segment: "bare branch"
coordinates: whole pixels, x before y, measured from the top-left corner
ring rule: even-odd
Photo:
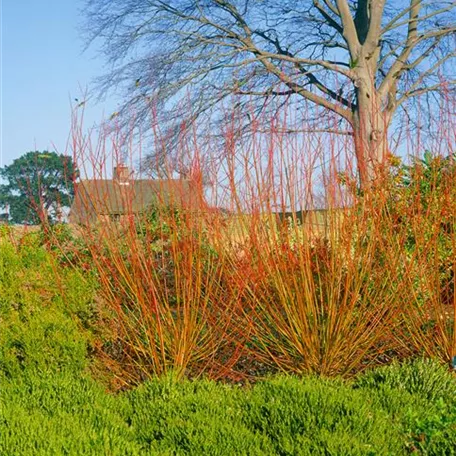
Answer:
[[[300,129],[298,128],[294,129],[290,128],[282,129],[279,128],[274,130],[278,133],[292,134],[301,133],[305,133],[334,134],[344,136],[353,136],[353,131],[349,130],[343,130],[331,128],[324,128],[320,129],[316,128],[306,129]],[[268,130],[260,129],[259,128],[259,132],[268,132]]]
[[[452,81],[442,81],[438,84],[430,86],[430,90],[424,90],[425,88],[417,89],[429,76],[435,74],[438,69],[447,61],[452,58],[456,56],[456,51],[446,55],[440,59],[426,71],[423,72],[414,84],[410,87],[398,101],[398,104],[402,103],[407,98],[421,94],[429,92],[433,92],[437,90],[437,87],[442,87],[449,83],[451,86]]]
[[[367,34],[366,39],[366,50],[368,54],[372,53],[379,45],[379,41],[381,34],[381,27],[384,9],[386,0],[378,0],[374,2],[370,1],[369,4],[369,16],[370,20]]]
[[[343,30],[342,34],[346,41],[349,48],[352,59],[355,60],[359,53],[360,45],[357,34],[355,23],[350,11],[349,4],[348,6],[347,0],[336,0],[338,11],[342,22]]]
[[[326,22],[335,30],[340,34],[342,35],[343,33],[343,29],[331,16],[324,8],[322,4],[317,0],[313,0],[313,4]],[[329,2],[325,2],[332,12],[334,14],[338,16],[338,12],[336,8]]]
[[[399,22],[400,19],[405,16],[410,12],[413,7],[413,2],[411,2],[410,6],[402,11],[400,14],[393,19],[382,29],[381,34],[383,35],[390,31],[405,25],[408,25],[411,19],[409,17],[407,20]],[[456,3],[452,0],[446,7],[435,10],[425,15],[420,17],[420,21],[422,22],[437,16],[455,9],[456,7]]]
[[[410,15],[410,19],[408,23],[408,29],[405,47],[400,55],[392,66],[379,88],[379,93],[383,95],[389,91],[394,81],[398,79],[412,51],[415,44],[415,41],[418,35],[418,20],[421,7],[421,0],[411,0],[411,5],[409,15]]]
[[[397,102],[398,105],[400,105],[405,101],[410,98],[418,96],[431,92],[440,92],[445,90],[448,86],[453,88],[453,91],[456,90],[456,80],[449,80],[451,81],[440,82],[436,84],[430,86],[424,87],[419,87],[413,90],[407,91]]]

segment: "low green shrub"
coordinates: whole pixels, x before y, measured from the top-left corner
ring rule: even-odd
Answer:
[[[402,441],[400,432],[390,425],[390,417],[382,408],[374,406],[372,399],[362,391],[354,391],[348,384],[335,380],[328,381],[315,377],[300,379],[290,377],[279,377],[256,385],[244,403],[244,418],[250,428],[267,436],[273,444],[276,455],[354,455],[383,454],[401,454]]]
[[[241,402],[245,392],[238,388],[221,385],[210,381],[176,381],[171,375],[160,380],[149,381],[128,395],[130,410],[127,418],[134,428],[138,440],[145,450],[155,449],[161,454],[201,455],[275,455],[274,447],[266,435],[250,428],[243,418]]]
[[[0,385],[0,454],[16,455],[189,455],[406,455],[410,453],[428,455],[454,455],[456,446],[455,378],[437,363],[418,361],[401,366],[396,365],[368,372],[353,382],[315,377],[302,378],[282,376],[268,379],[251,386],[232,386],[205,380],[179,380],[173,375],[147,381],[136,389],[116,395],[107,395],[98,384],[83,374],[68,371],[58,372],[34,372],[11,379],[3,378]]]
[[[59,269],[52,256],[40,245],[38,235],[32,234],[22,238],[20,242],[14,243],[4,237],[0,237],[0,316],[2,329],[0,333],[0,374],[14,379],[23,372],[56,372],[64,369],[78,372],[84,369],[87,364],[87,346],[90,341],[89,332],[80,329],[90,326],[95,317],[93,284],[74,269]]]
[[[16,378],[10,381],[1,383],[0,408],[0,455],[28,456],[71,455],[97,456],[102,455],[132,456],[142,454],[131,429],[119,413],[125,402],[121,397],[115,398],[106,394],[102,388],[89,379],[66,372],[51,375],[42,373]]]
[[[434,361],[423,359],[401,364],[395,363],[393,365],[377,369],[364,375],[356,382],[355,387],[371,393],[376,405],[387,411],[393,425],[400,428],[407,441],[407,448],[411,451],[419,450],[425,455],[456,455],[456,380],[453,374],[449,374],[447,369]]]

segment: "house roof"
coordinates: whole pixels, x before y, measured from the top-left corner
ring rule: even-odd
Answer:
[[[92,180],[82,180],[75,184],[75,199],[71,208],[71,216],[79,220],[83,213],[89,212],[98,215],[130,214],[144,211],[149,207],[159,204],[185,206],[195,206],[198,202],[198,197],[196,189],[190,180],[131,180],[127,183],[109,179],[94,179]]]

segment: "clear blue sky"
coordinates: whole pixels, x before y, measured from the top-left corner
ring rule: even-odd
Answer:
[[[2,30],[1,39],[1,132],[0,155],[2,159],[0,166],[7,165],[13,160],[29,150],[51,150],[53,142],[59,152],[64,153],[70,128],[71,110],[70,103],[75,97],[80,98],[81,88],[85,89],[92,82],[93,78],[103,73],[103,62],[96,58],[93,50],[83,52],[83,43],[78,26],[82,21],[80,10],[83,6],[83,0],[0,0]],[[96,122],[100,121],[104,112],[108,117],[115,109],[115,103],[112,99],[102,104],[88,103],[85,114],[87,127]]]

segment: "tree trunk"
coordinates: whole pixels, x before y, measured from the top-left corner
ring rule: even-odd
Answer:
[[[390,124],[392,116],[392,110],[390,106],[382,106],[382,102],[379,98],[376,90],[374,86],[369,84],[361,83],[357,89],[357,104],[353,114],[353,119],[352,126],[354,134],[355,152],[356,156],[361,188],[366,189],[372,185],[385,162],[388,155],[388,128]]]

